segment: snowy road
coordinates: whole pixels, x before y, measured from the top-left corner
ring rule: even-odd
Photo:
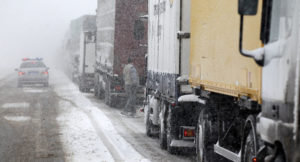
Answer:
[[[51,75],[49,88],[37,87],[32,87],[16,88],[16,77],[10,77],[0,80],[0,135],[1,139],[0,144],[0,161],[16,162],[23,161],[53,161],[57,162],[62,161],[78,162],[121,161],[146,161],[168,161],[173,162],[180,161],[195,161],[192,155],[179,156],[171,155],[167,152],[159,148],[158,139],[146,137],[143,119],[143,114],[140,113],[138,118],[128,118],[120,116],[120,110],[108,107],[101,101],[97,99],[91,94],[83,94],[79,92],[77,87],[63,74],[57,71],[52,71]]]

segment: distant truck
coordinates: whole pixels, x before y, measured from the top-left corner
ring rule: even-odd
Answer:
[[[191,101],[183,103],[178,99],[183,95],[188,95],[192,94],[192,89],[187,83],[189,72],[190,38],[190,0],[176,0],[172,1],[149,1],[149,26],[148,59],[147,78],[145,111],[146,133],[148,136],[159,135],[160,148],[167,149],[171,154],[184,149],[195,150],[195,145],[194,141],[195,135],[195,127],[200,109],[196,106],[200,102],[196,99],[195,101],[193,96],[187,97]]]
[[[80,54],[83,50],[84,49],[79,47],[83,47],[83,44],[80,42],[84,39],[81,39],[84,32],[85,31],[96,31],[96,16],[94,15],[84,15],[80,17],[71,21],[70,26],[68,30],[64,39],[63,51],[64,55],[62,58],[64,58],[65,67],[65,71],[67,75],[71,78],[73,82],[79,84],[80,74],[79,75],[80,68],[79,70],[80,58]]]
[[[123,79],[123,68],[127,63],[129,57],[133,60],[133,64],[136,68],[138,72],[141,86],[145,85],[145,75],[146,61],[145,57],[147,52],[147,22],[140,18],[147,14],[147,0],[134,1],[130,0],[98,0],[97,16],[96,20],[97,26],[97,43],[95,73],[95,89],[94,87],[95,96],[105,99],[105,103],[110,106],[120,106],[120,104],[125,95]]]
[[[94,88],[94,75],[95,55],[96,47],[95,42],[96,44],[96,38],[95,31],[85,31],[83,32],[82,32],[80,40],[80,47],[79,66],[79,90],[83,92],[88,92],[92,89]]]

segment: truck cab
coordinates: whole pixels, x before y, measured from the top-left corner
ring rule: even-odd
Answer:
[[[296,0],[283,1],[281,0],[264,0],[262,13],[261,26],[261,40],[264,45],[263,47],[254,49],[242,49],[243,37],[240,38],[241,54],[248,57],[252,57],[262,68],[262,100],[261,111],[257,118],[257,131],[258,139],[263,141],[265,144],[261,146],[261,151],[257,152],[257,157],[261,160],[269,160],[271,159],[281,161],[300,161],[294,158],[299,151],[299,122],[299,63],[300,48],[299,33],[299,23],[300,3]],[[239,13],[242,18],[257,14],[257,1],[239,0]],[[243,21],[241,21],[241,29],[243,28]],[[241,30],[241,36],[243,34]]]

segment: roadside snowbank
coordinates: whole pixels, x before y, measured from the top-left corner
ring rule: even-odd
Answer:
[[[120,136],[108,117],[100,110],[91,103],[83,94],[79,92],[78,88],[63,74],[61,72],[55,71],[55,76],[52,77],[52,83],[54,83],[55,91],[61,100],[60,104],[63,112],[58,119],[59,123],[65,123],[62,127],[62,142],[68,154],[67,161],[76,161],[80,162],[89,161],[128,161],[132,162],[149,161],[136,151],[124,138]]]

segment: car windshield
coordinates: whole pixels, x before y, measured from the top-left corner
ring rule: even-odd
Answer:
[[[29,62],[25,62],[21,64],[20,68],[39,68],[46,67],[44,63],[43,62],[31,61]]]

